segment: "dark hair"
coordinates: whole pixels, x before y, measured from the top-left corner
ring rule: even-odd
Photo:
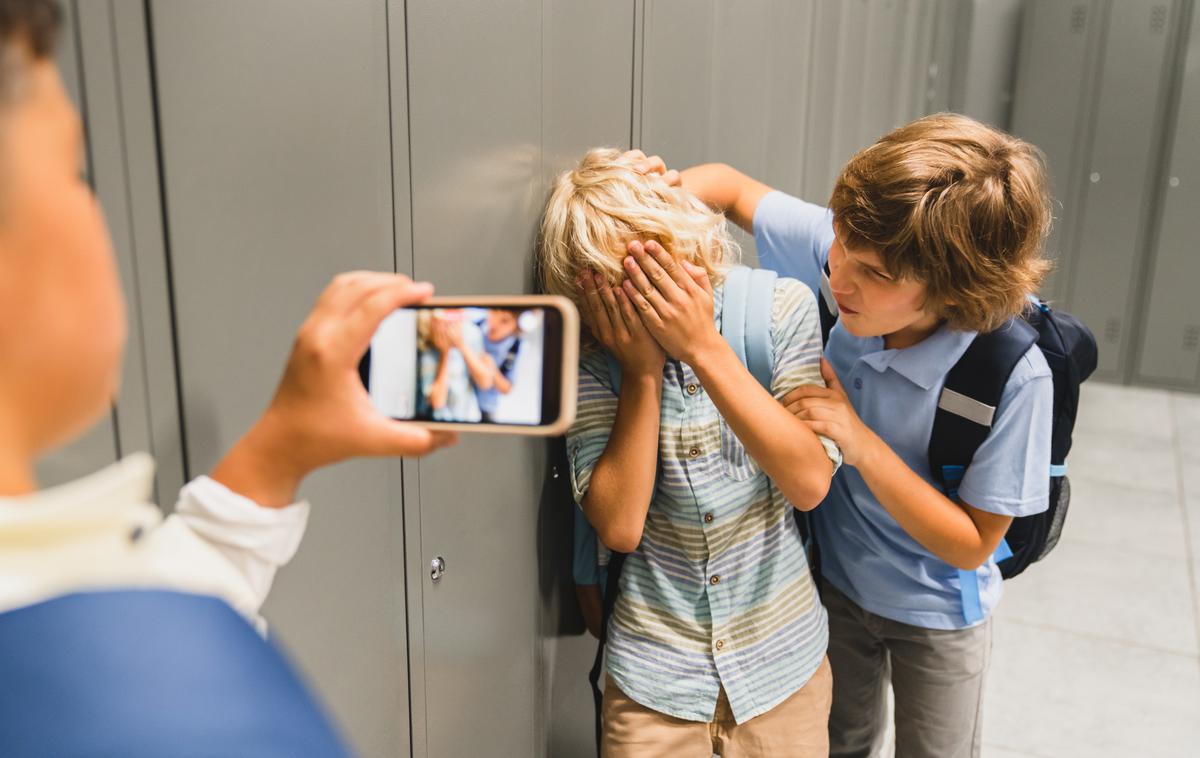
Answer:
[[[36,58],[44,58],[53,54],[54,49],[61,24],[61,11],[56,0],[0,0],[0,49],[6,48],[15,42],[20,41],[28,45]]]

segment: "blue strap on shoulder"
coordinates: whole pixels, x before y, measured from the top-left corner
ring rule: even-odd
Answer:
[[[740,360],[763,387],[770,390],[774,360],[771,336],[771,327],[774,290],[777,274],[772,271],[738,266],[729,271],[724,282],[721,333]]]

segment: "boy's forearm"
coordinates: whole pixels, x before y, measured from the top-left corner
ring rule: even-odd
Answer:
[[[712,208],[726,215],[736,224],[748,233],[753,234],[753,215],[758,203],[771,188],[726,164],[711,163],[698,165],[683,171],[680,175],[683,187]]]
[[[748,453],[781,490],[791,503],[800,510],[809,510],[817,506],[827,494],[833,471],[833,465],[821,442],[811,429],[782,406],[756,381],[722,339],[704,355],[696,357],[693,369],[725,421],[734,432]]]
[[[657,469],[662,379],[661,374],[657,376],[627,376],[623,378],[615,421],[607,446],[594,467],[587,493],[582,503],[586,516],[605,545],[620,552],[631,552],[638,544],[653,494]]]
[[[926,549],[949,564],[968,570],[978,567],[993,553],[1003,535],[1002,529],[992,538],[985,537],[975,521],[963,506],[952,501],[917,474],[877,435],[872,434],[868,449],[856,467],[874,496],[904,530]]]

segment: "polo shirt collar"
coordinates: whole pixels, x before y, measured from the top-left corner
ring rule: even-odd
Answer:
[[[927,392],[943,378],[962,356],[976,335],[976,332],[952,329],[944,323],[937,331],[917,344],[901,349],[884,349],[882,337],[867,338],[866,342],[872,343],[874,350],[861,355],[861,360],[881,374],[890,368]]]

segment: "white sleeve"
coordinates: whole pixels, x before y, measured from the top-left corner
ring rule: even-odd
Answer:
[[[297,551],[307,523],[310,507],[304,500],[280,509],[263,507],[206,476],[202,476],[190,482],[181,490],[172,519],[179,519],[196,535],[224,557],[243,578],[260,606],[267,596],[277,569],[287,563]]]

